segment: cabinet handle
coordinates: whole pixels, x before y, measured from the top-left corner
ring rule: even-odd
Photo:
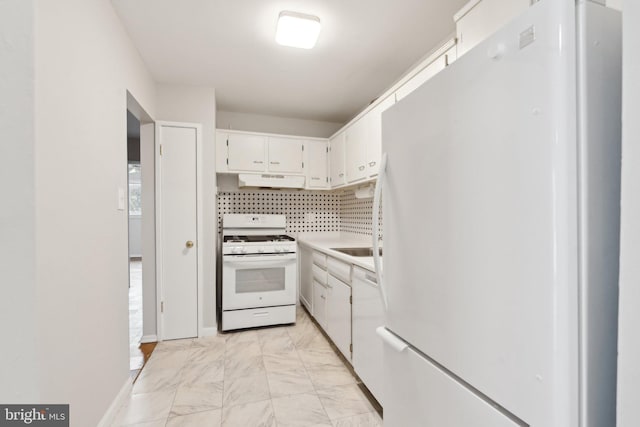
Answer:
[[[270,164],[277,165],[281,164],[279,163],[281,162],[270,162]]]
[[[311,177],[312,180],[320,180],[320,178],[318,177]]]
[[[365,166],[363,165],[358,167],[359,171],[363,171],[365,168]]]
[[[339,176],[339,177],[343,177],[344,175],[344,173],[340,173]]]
[[[321,299],[326,299],[324,295],[321,295]]]
[[[376,162],[374,161],[370,162],[369,161],[369,166],[372,167],[376,165]]]
[[[258,164],[263,164],[263,161],[259,161],[255,160],[257,161],[253,161],[253,163]]]

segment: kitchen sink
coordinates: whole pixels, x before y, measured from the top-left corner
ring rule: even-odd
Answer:
[[[331,248],[332,250],[356,257],[373,257],[373,248],[369,247],[360,247],[358,248]],[[379,249],[380,256],[382,256],[382,248]]]

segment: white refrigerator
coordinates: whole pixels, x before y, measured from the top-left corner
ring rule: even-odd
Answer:
[[[524,13],[382,114],[383,165],[377,185],[381,188],[384,235],[384,276],[378,279],[386,303],[385,326],[378,330],[384,342],[384,425],[390,427],[491,427],[514,426],[561,427],[607,427],[615,425],[620,159],[621,61],[621,14],[589,1],[539,0]]]

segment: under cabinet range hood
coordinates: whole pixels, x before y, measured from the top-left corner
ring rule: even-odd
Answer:
[[[299,176],[275,174],[238,174],[238,185],[240,188],[245,187],[256,187],[279,188],[290,188],[303,189],[305,185],[305,176]]]

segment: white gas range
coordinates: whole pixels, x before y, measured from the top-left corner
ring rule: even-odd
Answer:
[[[282,215],[258,215],[228,214],[223,216],[222,271],[222,331],[269,325],[294,323],[296,318],[297,259],[297,246],[294,238],[284,234],[286,229],[286,217]]]

